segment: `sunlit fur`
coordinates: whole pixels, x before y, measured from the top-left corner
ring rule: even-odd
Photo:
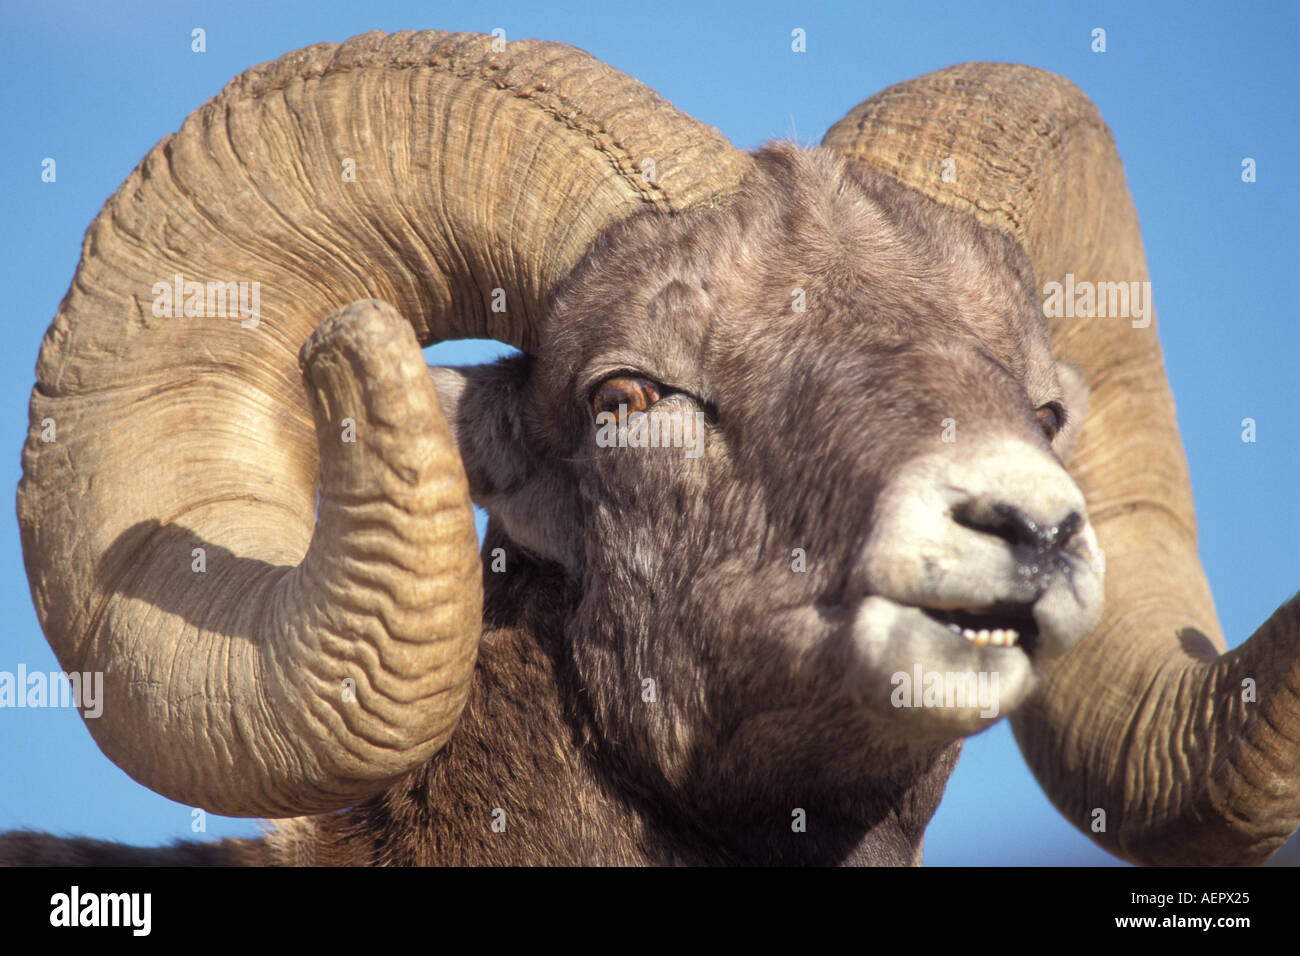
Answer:
[[[843,632],[809,626],[809,610],[851,606],[849,584],[873,525],[873,503],[905,464],[926,452],[960,453],[964,445],[941,442],[942,420],[955,417],[964,439],[1012,437],[1051,453],[1033,412],[1048,400],[1071,405],[1058,380],[1022,250],[891,182],[851,173],[831,154],[778,145],[759,154],[757,168],[741,197],[725,208],[634,219],[607,232],[557,294],[546,338],[538,354],[459,372],[434,372],[456,430],[475,496],[495,517],[484,548],[487,620],[474,695],[450,745],[398,787],[350,811],[296,821],[272,840],[283,860],[359,863],[913,862],[961,743],[911,739],[853,688],[853,650]],[[592,382],[626,369],[681,390],[657,410],[708,411],[705,453],[696,461],[671,448],[600,448],[595,443],[589,395]],[[792,549],[805,550],[806,572],[792,571]],[[1070,443],[1078,421],[1069,417],[1057,447]],[[505,551],[505,573],[490,570],[495,548]],[[807,310],[793,311],[794,289],[803,289]],[[806,833],[793,828],[798,809],[807,816]]]

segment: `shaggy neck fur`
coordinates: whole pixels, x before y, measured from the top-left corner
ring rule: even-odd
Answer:
[[[485,632],[471,696],[456,733],[443,751],[381,796],[344,812],[292,821],[270,839],[268,848],[276,862],[358,865],[919,864],[922,836],[960,751],[960,743],[932,751],[850,798],[802,793],[797,802],[808,809],[806,831],[794,832],[789,813],[734,813],[724,820],[700,817],[674,796],[644,792],[621,765],[626,758],[605,750],[582,711],[582,695],[563,659],[563,622],[572,597],[559,573],[512,551],[509,575],[486,573]],[[778,794],[773,805],[787,805]]]

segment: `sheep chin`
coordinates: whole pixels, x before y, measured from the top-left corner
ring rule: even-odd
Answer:
[[[859,602],[853,614],[852,633],[861,703],[888,721],[892,730],[914,738],[949,739],[979,732],[1018,707],[1037,686],[1032,656],[1016,644],[972,640],[927,615],[922,609],[874,595]]]

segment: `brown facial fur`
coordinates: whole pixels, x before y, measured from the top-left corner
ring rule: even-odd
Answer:
[[[845,602],[846,581],[872,525],[871,501],[910,457],[938,447],[945,418],[969,435],[1010,435],[1045,446],[1033,409],[1051,400],[1065,404],[1021,249],[889,181],[852,174],[830,153],[777,145],[759,154],[745,197],[726,209],[635,219],[607,233],[558,292],[547,336],[537,356],[468,371],[453,420],[474,493],[516,541],[493,531],[483,553],[505,548],[507,573],[485,572],[490,617],[473,697],[449,747],[399,787],[355,810],[323,818],[301,836],[335,862],[912,862],[960,745],[912,741],[863,711],[841,680],[850,652],[842,632],[809,624],[799,610]],[[691,460],[679,449],[598,447],[588,397],[594,384],[625,370],[677,389],[658,408],[706,416],[703,454]],[[790,828],[797,808],[814,821],[803,834]],[[807,553],[806,573],[791,573],[794,548]],[[496,808],[504,810],[505,831],[489,826]],[[795,289],[803,289],[805,311],[793,310]],[[646,679],[654,680],[654,702],[643,700]]]

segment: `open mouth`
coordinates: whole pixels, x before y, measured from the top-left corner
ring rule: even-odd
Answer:
[[[929,617],[976,646],[1016,646],[1031,656],[1036,648],[1039,630],[1028,605],[998,604],[984,608],[941,609],[922,607],[921,611]]]

